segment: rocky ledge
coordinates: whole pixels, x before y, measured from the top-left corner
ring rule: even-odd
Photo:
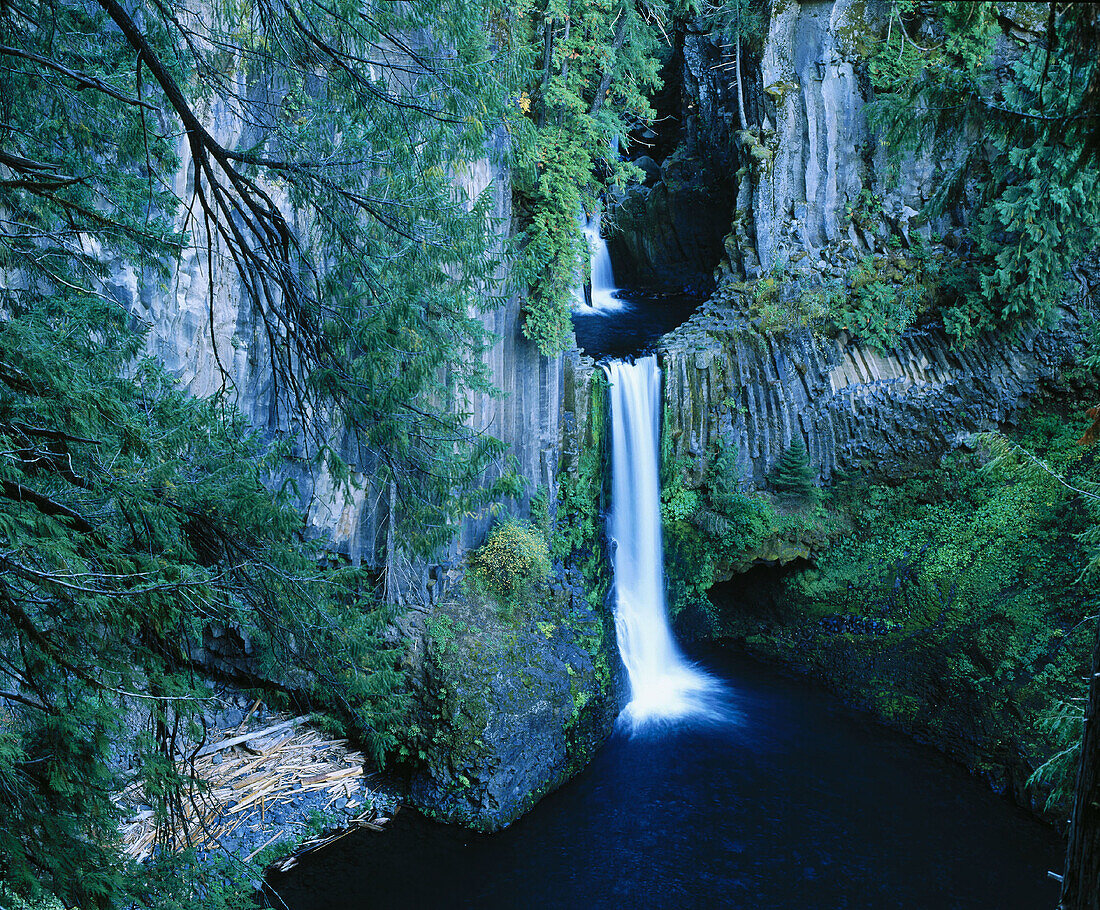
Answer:
[[[675,454],[699,458],[721,446],[736,446],[741,474],[749,488],[763,488],[768,474],[796,436],[801,436],[813,467],[823,480],[838,471],[869,470],[888,476],[900,476],[915,463],[933,461],[978,433],[1006,423],[1040,388],[1059,377],[1079,347],[1076,312],[1068,307],[1059,326],[1033,331],[1014,341],[986,336],[965,347],[953,346],[940,328],[915,328],[905,333],[894,347],[880,351],[842,332],[832,335],[808,327],[768,333],[753,325],[736,293],[717,294],[661,343],[661,357],[665,373],[665,410]]]

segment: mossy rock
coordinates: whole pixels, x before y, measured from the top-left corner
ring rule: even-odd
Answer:
[[[609,668],[617,660],[610,618],[593,609],[576,579],[572,585],[552,584],[553,593],[503,611],[493,599],[470,592],[462,599],[438,606],[424,624],[422,659],[414,674],[420,736],[406,748],[412,769],[409,799],[432,817],[489,832],[501,829],[530,808],[536,801],[582,769],[610,731],[618,709],[618,678]]]

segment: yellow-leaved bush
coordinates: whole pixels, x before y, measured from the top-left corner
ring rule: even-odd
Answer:
[[[477,589],[506,603],[514,602],[516,598],[545,582],[551,568],[549,548],[546,540],[540,532],[525,522],[509,519],[498,524],[491,530],[482,545],[467,556],[468,576]]]

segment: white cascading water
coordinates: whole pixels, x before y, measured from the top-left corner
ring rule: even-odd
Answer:
[[[607,242],[601,237],[600,230],[601,213],[597,211],[590,220],[584,231],[589,246],[591,265],[591,299],[593,308],[604,311],[620,309],[622,303],[612,295],[617,289]]]
[[[622,302],[612,295],[617,291],[607,242],[600,235],[601,214],[597,211],[589,220],[582,222],[582,231],[588,245],[590,265],[590,290],[591,308],[601,312],[611,312],[622,308]],[[574,291],[575,308],[587,308],[589,304],[582,281]]]
[[[654,356],[648,356],[631,363],[615,360],[606,365],[610,388],[612,435],[612,507],[609,521],[613,550],[617,639],[630,684],[630,700],[622,715],[634,729],[650,720],[668,720],[691,716],[714,717],[722,712],[717,702],[722,690],[720,684],[686,659],[677,647],[667,621],[664,585],[658,463],[660,404],[660,371]]]

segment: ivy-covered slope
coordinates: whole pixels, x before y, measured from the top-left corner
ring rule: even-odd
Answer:
[[[1080,736],[1082,681],[1091,664],[1098,600],[1093,585],[1081,578],[1092,552],[1080,538],[1096,524],[1096,510],[1089,495],[1100,479],[1097,453],[1078,444],[1083,425],[1071,412],[1036,409],[1028,413],[1010,440],[947,456],[941,464],[885,484],[857,478],[837,484],[829,493],[827,509],[846,526],[819,555],[782,569],[758,568],[716,587],[711,593],[722,636],[738,640],[752,652],[811,674],[889,723],[931,741],[1037,812],[1048,808],[1052,821],[1064,820],[1076,767],[1074,747]],[[1010,463],[1022,459],[1034,468],[1033,455],[1049,467],[1021,472]],[[994,452],[1008,453],[1004,462],[991,461]],[[1033,777],[1038,768],[1068,749]]]

